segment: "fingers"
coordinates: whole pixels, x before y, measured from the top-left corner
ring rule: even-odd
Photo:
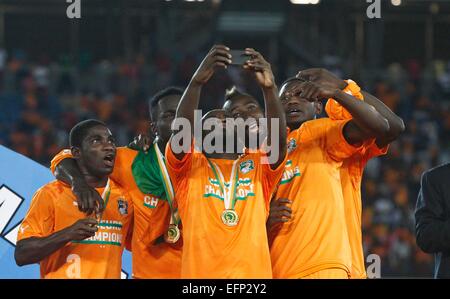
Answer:
[[[311,69],[306,69],[298,72],[296,76],[298,78],[307,81],[314,81],[313,79],[317,77],[317,76],[320,71],[320,69],[316,68],[309,68]]]
[[[312,82],[305,82],[305,83],[301,85],[301,91],[300,96],[309,100],[318,100],[320,93],[320,91],[319,86]]]
[[[211,60],[211,64],[214,66],[225,67],[233,62],[231,60],[232,56],[229,52],[231,50],[227,47],[223,45],[217,45],[213,47],[208,55]]]
[[[292,201],[287,198],[279,198],[277,201],[278,204],[292,204]]]
[[[145,152],[147,152],[149,149],[151,145],[152,141],[150,136],[142,134],[141,133],[138,137],[138,144],[141,149]]]
[[[93,213],[96,206],[94,196],[94,192],[93,194],[92,190],[91,190],[88,195],[88,198],[86,200],[86,214],[89,215]]]
[[[88,225],[97,225],[97,220],[94,218],[93,218],[90,217],[86,218],[79,220],[80,223]]]
[[[89,195],[86,193],[88,192],[78,192],[74,191],[74,193],[77,199],[77,203],[79,211],[86,213],[88,209],[87,197],[88,199]]]
[[[100,213],[104,211],[105,207],[105,203],[103,199],[100,195],[95,189],[93,194],[95,206],[96,212]]]

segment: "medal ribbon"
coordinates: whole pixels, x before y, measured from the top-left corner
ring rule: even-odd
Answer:
[[[226,191],[225,184],[225,180],[223,174],[218,166],[213,162],[208,159],[207,160],[213,172],[215,177],[219,184],[219,186],[224,198],[224,205],[226,210],[234,210],[235,204],[237,200],[236,195],[238,179],[237,163],[239,159],[235,160],[233,163],[232,169],[230,177],[230,184],[231,184],[229,192]]]
[[[162,154],[156,142],[153,145],[157,158],[159,169],[160,176],[163,182],[163,185],[169,206],[171,211],[171,215],[170,224],[178,225],[180,221],[180,216],[179,218],[178,209],[173,208],[173,202],[175,194],[172,183],[169,176],[164,156]]]

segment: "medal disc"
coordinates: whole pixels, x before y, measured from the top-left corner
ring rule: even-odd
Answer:
[[[239,219],[238,214],[234,211],[236,210],[226,209],[228,210],[224,210],[221,216],[221,218],[224,224],[228,226],[236,226],[238,223]]]
[[[177,225],[171,224],[170,224],[168,229],[164,235],[164,238],[165,242],[170,243],[172,244],[177,242],[179,239],[181,235],[180,229],[179,229]]]

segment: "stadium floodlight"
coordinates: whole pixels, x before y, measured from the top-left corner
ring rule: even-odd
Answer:
[[[289,1],[293,4],[299,4],[303,5],[310,4],[314,4],[314,5],[319,3],[321,1],[319,0],[291,0]]]

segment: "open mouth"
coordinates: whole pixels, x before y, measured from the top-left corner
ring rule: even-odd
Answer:
[[[105,165],[105,166],[109,167],[113,167],[114,165],[115,155],[111,153],[112,154],[107,154],[104,158],[103,160]]]
[[[291,116],[298,116],[303,112],[302,110],[298,108],[292,107],[293,108],[289,108],[287,112],[288,115]]]

